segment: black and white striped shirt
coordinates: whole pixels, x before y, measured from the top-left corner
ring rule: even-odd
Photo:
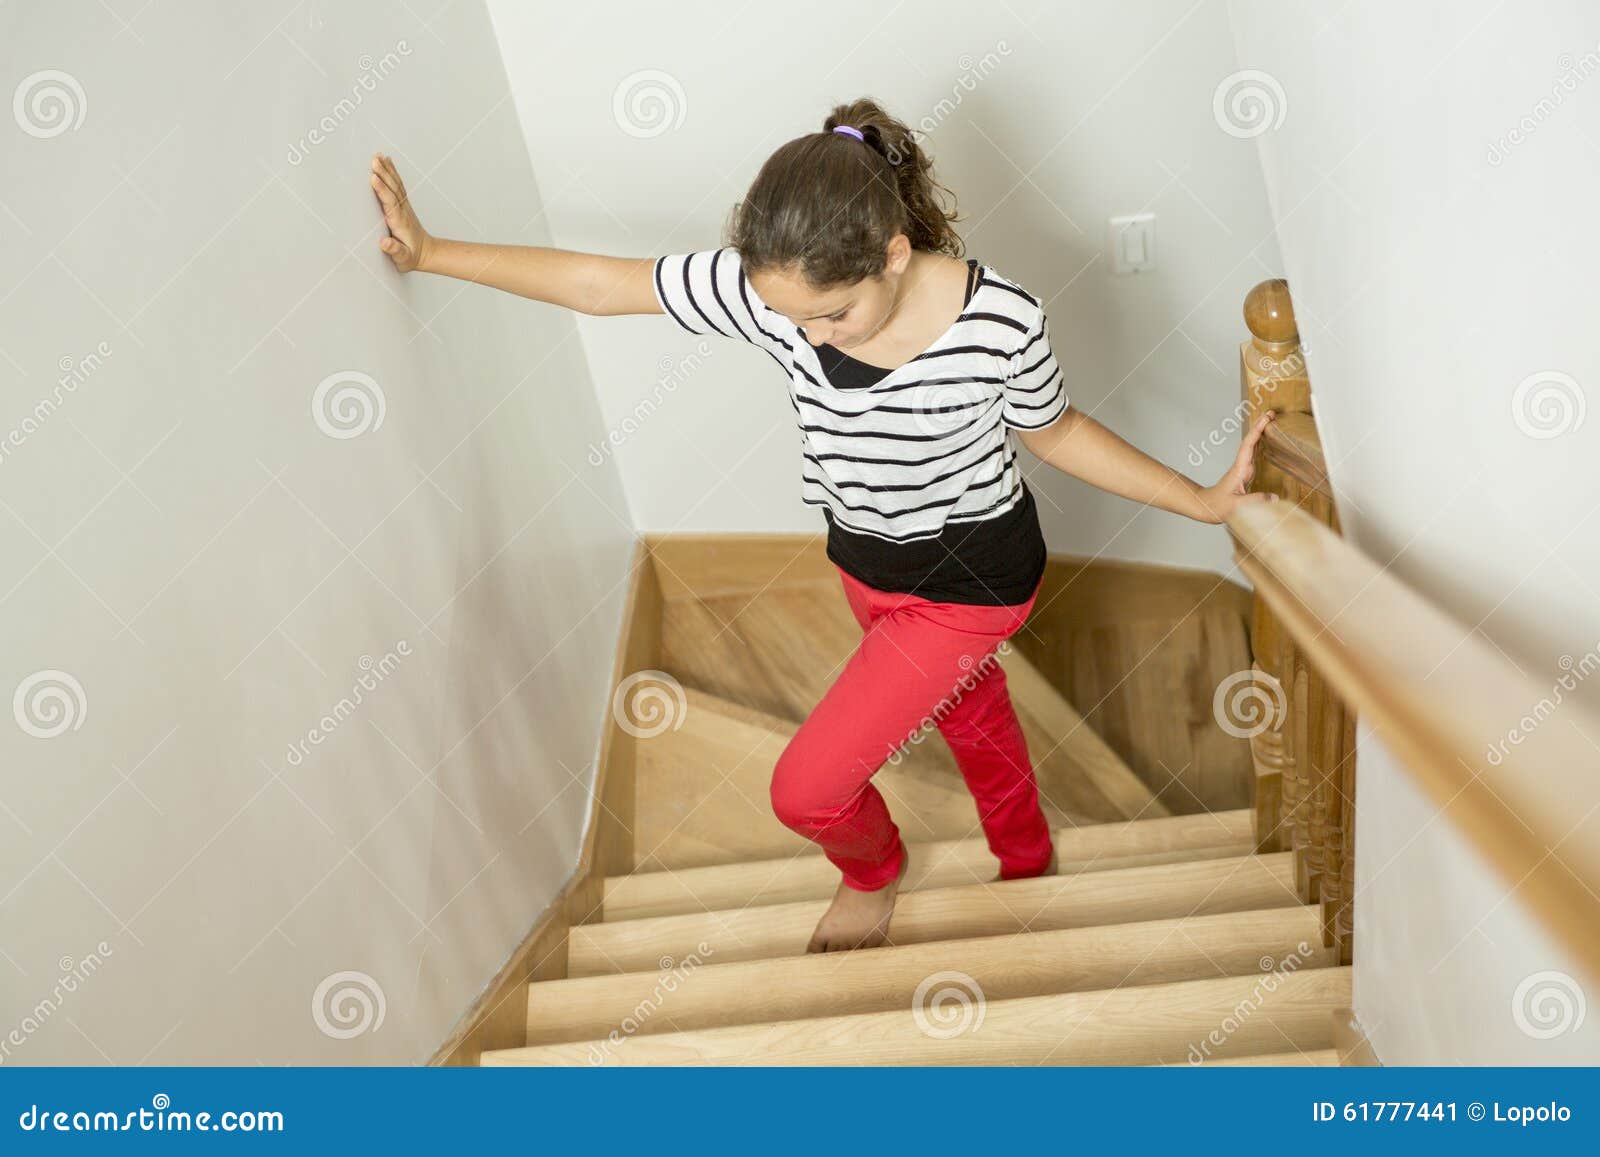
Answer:
[[[762,302],[743,272],[738,251],[731,247],[658,257],[653,282],[661,307],[679,326],[695,334],[716,333],[755,344],[772,356],[786,375],[801,434],[803,458],[802,500],[825,508],[834,524],[897,544],[937,536],[947,525],[995,518],[1013,509],[1025,494],[1010,429],[1039,429],[1059,419],[1069,403],[1048,336],[1042,302],[987,266],[980,266],[975,291],[954,323],[923,352],[864,389],[842,389],[829,382],[814,348],[794,323]]]

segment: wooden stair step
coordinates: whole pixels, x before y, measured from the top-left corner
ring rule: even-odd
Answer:
[[[839,880],[838,870],[822,855],[801,855],[737,863],[636,873],[605,880],[601,920],[613,921],[832,897]],[[1055,842],[1061,875],[1188,860],[1244,856],[1254,851],[1252,809],[1093,824],[1055,831]],[[982,835],[971,838],[909,845],[910,863],[902,892],[991,880],[999,869]]]
[[[1203,1044],[1217,1057],[1258,1055],[1289,1050],[1310,1051],[1331,1048],[1332,1011],[1351,1000],[1350,965],[1275,973],[1272,988],[1264,989],[1261,975],[1230,976],[969,1003],[955,1021],[910,1009],[693,1030],[489,1051],[481,1055],[484,1066],[531,1065],[1005,1065],[1126,1065],[1183,1062]]]
[[[669,584],[676,593],[664,602],[663,664],[682,685],[799,724],[818,701],[861,640],[861,630],[850,611],[835,570],[824,561],[825,570],[784,565],[774,558],[775,572],[759,585],[710,581],[703,592],[677,580]],[[1078,820],[1105,821],[1169,815],[1170,809],[1089,725],[1018,647],[1008,646],[1001,658],[1046,805]],[[942,742],[916,745],[923,768],[960,785],[959,772]]]
[[[1129,923],[1185,915],[1298,905],[1292,852],[1126,868],[913,891],[898,897],[889,930],[894,944],[904,944],[1113,923]],[[800,955],[829,901],[807,901],[579,925],[569,930],[569,977],[660,968],[661,959],[681,960],[693,953],[722,962]]]
[[[1043,795],[1052,796],[1064,805],[1107,818],[1159,818],[1173,813],[1085,720],[1053,684],[1016,647],[1009,647],[1000,659]]]
[[[1106,925],[730,963],[681,960],[671,969],[542,981],[529,985],[526,1042],[540,1044],[603,1038],[626,1023],[638,1034],[911,1008],[918,986],[937,974],[955,971],[970,979],[969,990],[991,1000],[1259,972],[1263,957],[1280,967],[1326,967],[1338,964],[1336,949],[1321,947],[1321,912],[1314,904]]]
[[[773,768],[799,724],[685,686],[685,708],[677,715],[677,728],[636,740],[634,871],[655,871],[800,855],[821,855],[819,847],[781,824],[770,808],[770,785]],[[940,771],[938,759],[950,760],[948,751],[927,743],[913,745],[900,763],[884,766],[873,778],[908,843],[981,837],[978,806],[957,773]],[[1093,819],[1046,806],[1046,814],[1053,827],[1070,827]]]
[[[1340,1067],[1341,1061],[1338,1049],[1330,1048],[1305,1051],[1267,1053],[1259,1055],[1211,1059],[1198,1062],[1202,1066],[1254,1066],[1277,1067]],[[1187,1066],[1190,1062],[1167,1062],[1172,1065],[1183,1064]]]

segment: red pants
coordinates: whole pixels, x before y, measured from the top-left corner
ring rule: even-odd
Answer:
[[[848,602],[864,632],[861,644],[782,753],[771,781],[771,803],[781,822],[820,845],[851,888],[875,891],[896,878],[906,853],[898,829],[871,777],[907,739],[935,726],[952,751],[977,805],[977,816],[1005,879],[1038,874],[1049,863],[1053,840],[1040,806],[1032,763],[994,650],[1023,625],[1039,591],[1018,606],[985,606],[934,602],[910,594],[881,592],[840,570]]]

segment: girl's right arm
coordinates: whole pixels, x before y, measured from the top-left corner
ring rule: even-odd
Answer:
[[[416,270],[467,280],[592,315],[662,313],[652,285],[655,258],[621,258],[543,247],[473,243],[433,237],[422,228],[392,160],[384,154],[373,155],[371,183],[383,211],[389,234],[379,244],[400,273]]]

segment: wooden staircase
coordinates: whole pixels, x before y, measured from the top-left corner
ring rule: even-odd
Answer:
[[[1301,901],[1292,852],[1260,853],[1252,808],[1174,816],[1014,647],[1002,658],[1055,832],[1059,875],[999,883],[973,804],[941,739],[932,735],[874,776],[910,848],[886,947],[810,955],[803,948],[838,884],[838,873],[814,846],[781,825],[771,813],[767,788],[775,759],[860,636],[840,590],[813,567],[785,581],[717,590],[663,581],[659,655],[681,700],[672,727],[636,741],[629,831],[633,871],[606,876],[566,934],[566,975],[526,985],[526,1046],[483,1050],[481,1065],[1228,1064],[1333,1065],[1334,1011],[1351,1003],[1351,971],[1323,941],[1321,909]]]

